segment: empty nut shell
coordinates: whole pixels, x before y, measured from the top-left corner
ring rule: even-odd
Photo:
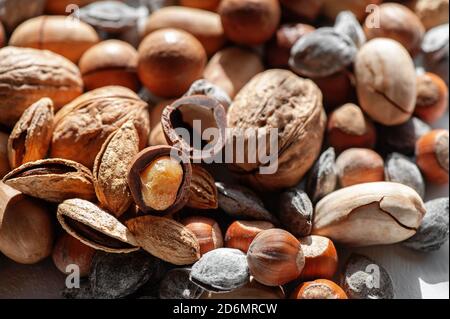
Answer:
[[[4,183],[28,195],[52,202],[59,203],[67,199],[78,198],[89,200],[94,200],[95,196],[92,173],[85,167],[77,162],[54,158],[26,163],[15,169],[6,175],[3,179]]]
[[[234,221],[228,228],[225,235],[225,247],[230,248],[238,249],[245,253],[247,253],[249,247],[256,236],[261,232],[265,230],[270,229],[275,227],[272,223],[263,221]]]
[[[199,299],[204,291],[201,287],[189,280],[191,269],[185,268],[171,269],[164,277],[159,285],[159,297],[162,299]]]
[[[190,280],[201,287],[209,291],[216,292],[224,292],[233,290],[243,286],[248,283],[250,276],[246,257],[244,253],[236,249],[224,248],[220,248],[207,253],[197,262],[193,265],[190,276]]]
[[[403,184],[408,186],[412,188],[423,198],[425,197],[425,182],[419,169],[415,163],[410,160],[405,156],[398,153],[394,153],[389,155],[386,161],[385,168],[385,173],[386,181],[395,182]]]
[[[416,160],[419,167],[426,178],[429,182],[439,184],[446,184],[449,180],[449,132],[446,130],[433,130],[420,138],[417,142],[416,151]]]
[[[305,258],[299,241],[291,234],[284,230],[275,228],[266,230],[258,234],[250,246],[247,255],[248,265],[252,276],[261,283],[268,286],[277,286],[285,284],[299,277],[305,265]]]
[[[348,299],[347,295],[342,288],[333,282],[329,280],[325,279],[319,279],[314,281],[301,284],[292,295],[291,299]]]
[[[310,234],[312,227],[312,221],[314,208],[310,199],[306,193],[298,187],[284,191],[280,196],[279,203],[278,216],[283,227],[297,237],[302,237],[307,236]]]
[[[203,95],[208,97],[216,99],[223,106],[226,111],[232,102],[229,96],[223,89],[216,85],[204,79],[202,79],[194,82],[184,96]]]
[[[132,195],[137,206],[144,212],[148,213],[150,212],[167,215],[178,211],[185,206],[189,199],[192,170],[191,164],[187,159],[178,149],[168,146],[161,145],[147,148],[137,154],[131,162],[128,173],[128,184]],[[160,206],[162,202],[158,203],[158,207],[150,205],[150,202],[157,203],[157,196],[166,194],[171,195],[164,204],[164,207]],[[170,166],[156,166],[150,171],[148,171],[159,159],[170,159]],[[148,179],[145,174],[155,174],[149,180],[150,184],[144,181]]]
[[[92,203],[88,201],[80,199],[69,199],[60,204],[57,211],[57,218],[63,229],[71,235],[92,248],[112,253],[127,253],[138,250],[137,244],[135,239],[131,232],[120,222],[113,216]]]
[[[342,189],[332,193],[324,198],[317,204],[314,219],[312,234],[324,236],[336,242],[351,246],[365,246],[397,243],[412,237],[417,231],[426,212],[423,202],[419,195],[411,188],[402,184],[386,182],[360,184]]]
[[[335,190],[337,186],[337,172],[335,164],[335,157],[336,157],[334,148],[330,147],[320,155],[319,159],[316,162],[310,172],[307,181],[306,188],[307,192],[314,203]],[[295,232],[293,232],[294,235],[299,236]],[[303,234],[304,236],[309,234]]]
[[[352,254],[345,264],[342,282],[342,286],[350,299],[393,299],[394,297],[393,283],[387,271],[380,265],[368,257],[357,254]]]
[[[196,163],[203,161],[210,164],[221,152],[226,143],[226,112],[223,106],[216,99],[205,96],[196,95],[181,98],[165,108],[162,114],[161,123],[168,143],[180,149],[188,155]],[[211,136],[205,136],[205,130],[215,127],[217,134],[213,140]]]
[[[438,250],[448,241],[449,235],[449,197],[444,198],[440,198],[426,202],[425,207],[427,212],[416,234],[402,244],[405,246],[420,251],[429,252]]]

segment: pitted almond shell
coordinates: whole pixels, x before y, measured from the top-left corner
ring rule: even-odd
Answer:
[[[115,132],[110,135],[103,145],[94,163],[93,174],[95,191],[98,199],[101,205],[117,217],[121,216],[128,208],[133,200],[127,182],[128,167],[131,161],[139,151],[139,138],[138,133],[132,121],[129,121],[124,124]]]
[[[78,163],[67,160],[54,158],[52,159],[47,159],[26,163],[15,169],[9,173],[3,178],[3,182],[27,195],[45,200],[51,202],[59,203],[67,199],[74,198],[80,198],[88,200],[95,200],[95,193],[93,185],[93,178],[91,172],[85,167]]]
[[[191,179],[189,200],[186,206],[196,209],[218,209],[218,191],[214,179],[210,173],[199,165],[192,165],[192,177]]]
[[[57,218],[63,229],[71,235],[87,245],[95,249],[111,253],[128,253],[138,250],[135,238],[126,227],[122,223],[109,213],[88,201],[80,199],[69,199],[60,204],[57,211]]]
[[[147,215],[128,220],[126,224],[129,229],[134,236],[139,246],[151,254],[167,262],[177,265],[189,265],[194,263],[200,259],[200,246],[197,238],[194,233],[183,225],[171,219]]]
[[[324,198],[317,204],[314,219],[312,234],[324,236],[329,238],[336,242],[350,246],[363,246],[391,244],[403,241],[414,235],[421,223],[426,211],[421,197],[411,188],[402,184],[387,182],[377,182],[356,185],[342,189],[332,193]]]
[[[50,145],[53,128],[53,103],[51,99],[47,98],[42,98],[27,108],[15,126],[9,137],[8,144],[8,154],[10,165],[12,169],[16,168],[25,163],[42,159],[46,157]]]

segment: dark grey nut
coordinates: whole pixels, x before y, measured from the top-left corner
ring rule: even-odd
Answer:
[[[62,292],[62,297],[66,299],[92,299],[93,297],[91,290],[91,287],[88,281],[82,281],[84,282],[80,282],[80,286],[77,288],[78,287],[68,288],[66,287]]]
[[[431,131],[431,127],[420,119],[413,117],[404,124],[393,126],[378,126],[378,145],[377,149],[379,149],[381,153],[386,154],[397,152],[409,156],[414,155],[416,143],[419,138]]]
[[[279,200],[279,218],[282,226],[295,236],[298,237],[304,237],[310,235],[312,228],[313,206],[308,196],[304,191],[297,187],[288,190],[282,193]]]
[[[211,251],[203,255],[199,261],[193,265],[190,276],[190,280],[206,290],[213,292],[225,292],[233,290],[243,286],[249,282],[250,277],[246,255],[242,252],[240,250],[228,248],[220,248]]]
[[[334,29],[338,32],[346,35],[351,38],[354,43],[358,48],[362,46],[366,41],[366,37],[361,25],[354,14],[350,11],[342,11],[337,17],[335,22]]]
[[[415,235],[403,243],[406,247],[420,251],[429,252],[438,250],[444,243],[448,241],[449,235],[449,198],[439,198],[425,203],[426,213],[421,225]]]
[[[424,53],[424,65],[426,70],[437,74],[446,81],[447,85],[449,81],[449,24],[445,24],[438,26],[431,29],[426,33],[422,43],[422,50]]]
[[[335,165],[336,154],[334,148],[331,147],[321,154],[319,158],[314,165],[308,177],[306,186],[306,190],[310,197],[314,204],[315,203],[327,195],[336,190],[337,184],[337,173]]]
[[[134,8],[120,1],[98,1],[100,2],[95,2],[80,9],[80,19],[96,28],[106,32],[116,33],[120,33],[128,29],[136,27],[139,17],[139,12]]]
[[[91,272],[89,278],[93,298],[106,299],[115,299],[125,297],[135,292],[149,280],[155,270],[158,260],[154,257],[142,251],[126,254],[113,254],[98,252],[94,257]]]
[[[201,79],[194,82],[184,96],[201,95],[205,95],[209,97],[214,98],[220,102],[225,109],[229,109],[228,108],[232,102],[232,101],[228,94],[224,90],[217,86],[204,79]]]
[[[269,221],[273,223],[278,223],[277,219],[265,208],[261,199],[251,190],[245,187],[239,185],[225,184],[217,181],[216,186],[218,190],[218,200],[219,206],[224,212],[233,217],[238,218]]]
[[[351,299],[394,299],[394,291],[392,281],[387,271],[381,266],[371,259],[365,256],[357,254],[352,254],[349,258],[346,263],[342,282],[342,286],[347,295]]]
[[[336,31],[332,28],[320,28],[315,31],[305,35],[298,40],[291,49],[291,57],[289,63],[292,69],[299,74],[307,77],[320,78],[329,76],[343,70],[353,63],[357,52],[356,44],[346,35]]]
[[[419,194],[423,199],[425,195],[425,182],[423,177],[419,169],[416,164],[407,157],[401,154],[397,153],[393,153],[387,157],[385,168],[385,173],[386,181],[401,183],[410,187],[417,191],[418,195]]]
[[[181,268],[177,269],[174,269],[168,272],[160,284],[159,291],[159,297],[162,299],[199,299],[204,291],[202,288],[195,284],[189,279],[191,270],[187,268]]]

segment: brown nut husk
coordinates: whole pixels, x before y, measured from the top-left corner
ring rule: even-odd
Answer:
[[[135,218],[127,221],[126,224],[136,239],[139,246],[151,254],[163,260],[176,265],[187,265],[195,263],[200,257],[200,246],[197,238],[193,232],[181,224],[171,219],[161,217],[157,217],[148,215]]]
[[[67,200],[60,204],[57,211],[57,218],[63,229],[71,235],[90,247],[110,253],[128,253],[138,250],[137,244],[135,238],[125,226],[113,216],[89,201],[75,198]]]
[[[187,204],[188,207],[196,209],[218,209],[218,191],[215,182],[214,177],[205,169],[198,165],[192,165],[192,177],[190,187],[190,191],[189,200]]]
[[[179,148],[190,156],[194,163],[198,163],[202,161],[210,163],[219,155],[226,143],[226,112],[223,106],[218,100],[205,96],[195,95],[181,98],[165,108],[162,114],[161,121],[166,138],[169,144]],[[218,136],[213,137],[208,135],[209,139],[204,136],[205,130],[212,128],[217,129]],[[188,141],[179,134],[184,133],[179,130],[183,130],[190,135]],[[198,144],[206,144],[206,146],[200,145],[200,149],[195,146]],[[202,143],[197,143],[199,138]]]
[[[178,211],[185,206],[189,199],[191,179],[192,177],[192,166],[184,154],[181,154],[179,150],[170,146],[161,145],[146,148],[135,156],[130,165],[128,173],[128,183],[130,191],[137,206],[145,213],[156,213],[162,215],[168,215]],[[178,162],[182,169],[182,178],[176,195],[169,207],[161,210],[157,208],[152,207],[146,203],[145,196],[145,189],[140,175],[151,165],[160,158],[168,157]],[[162,174],[166,173],[161,171]]]
[[[26,264],[33,264],[38,262],[47,257],[51,254],[54,236],[54,231],[50,213],[43,203],[32,199],[8,186],[0,182],[0,252],[17,263]]]
[[[11,169],[16,168],[25,163],[42,159],[46,157],[50,145],[53,128],[53,103],[51,99],[47,98],[43,98],[38,101],[27,108],[15,126],[9,137],[8,144],[8,155]]]
[[[8,152],[8,146],[7,148],[8,143],[9,135],[6,133],[0,131],[0,177],[1,179],[5,175],[11,170],[9,165]]]
[[[12,127],[20,117],[24,111],[28,107],[39,99],[45,97],[51,98],[54,104],[55,111],[59,110],[63,105],[71,101],[82,93],[83,89],[83,84],[80,73],[76,65],[75,65],[65,58],[52,52],[27,48],[18,48],[8,46],[0,50],[0,124]]]
[[[253,155],[248,150],[248,137],[243,134],[242,130],[250,129],[265,132],[267,140],[270,129],[278,129],[278,150],[266,150],[266,154],[276,155],[278,167],[275,174],[261,174],[261,168],[268,167],[268,163],[261,163],[258,158],[255,163],[250,163],[246,157],[243,163],[236,163],[232,166],[244,179],[257,188],[268,190],[278,190],[283,188],[295,186],[314,163],[319,154],[323,137],[326,123],[326,115],[322,105],[322,93],[312,81],[303,79],[289,71],[276,69],[266,71],[254,77],[241,91],[235,99],[228,111],[228,126],[235,129],[238,137],[244,138],[244,150],[235,150],[235,154]]]
[[[381,182],[356,185],[339,190],[325,197],[317,204],[314,219],[312,234],[328,237],[334,241],[349,246],[365,246],[391,244],[403,241],[414,235],[420,225],[426,211],[422,200],[415,190],[399,183]]]
[[[51,157],[63,158],[73,160],[90,168],[92,168],[97,155],[108,136],[128,120],[132,120],[139,135],[139,149],[144,148],[147,144],[150,127],[147,103],[142,100],[132,91],[126,88],[117,86],[108,86],[88,92],[68,104],[55,115],[55,125],[50,154]]]
[[[139,138],[138,133],[132,121],[129,121],[124,124],[115,132],[110,135],[103,145],[95,160],[93,170],[94,186],[97,197],[101,205],[117,217],[121,216],[129,207],[133,200],[128,187],[126,175],[128,171],[128,167],[132,159],[139,151]]]
[[[48,159],[40,160],[24,164],[7,174],[3,179],[4,183],[30,196],[52,202],[59,203],[67,199],[74,198],[80,198],[88,200],[95,200],[95,196],[92,173],[84,166],[75,162],[67,160],[54,158],[56,159]]]

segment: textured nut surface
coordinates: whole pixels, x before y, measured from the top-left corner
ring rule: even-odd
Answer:
[[[398,125],[407,121],[413,113],[416,99],[416,77],[413,62],[407,51],[397,42],[390,39],[380,38],[369,41],[361,48],[356,57],[355,66],[355,70],[357,85],[357,91],[360,105],[363,109],[372,119],[385,125]]]
[[[145,148],[148,139],[148,135],[150,130],[149,126],[148,105],[133,92],[127,88],[115,86],[108,86],[88,92],[69,103],[55,115],[55,125],[50,154],[51,157],[63,158],[73,160],[82,164],[89,168],[92,168],[97,155],[108,136],[129,120],[132,120],[139,134],[139,149]]]
[[[360,24],[355,15],[350,11],[343,11],[338,14],[335,22],[334,29],[338,32],[346,35],[351,38],[354,43],[358,48],[362,46],[366,41],[366,36],[363,29]]]
[[[348,299],[347,295],[342,288],[333,282],[329,280],[325,279],[319,279],[314,281],[304,283],[299,286],[293,294],[293,299]]]
[[[283,226],[295,236],[300,237],[306,236],[310,234],[312,227],[312,221],[314,209],[312,202],[306,193],[298,187],[284,191],[280,196],[279,203],[278,217]]]
[[[421,223],[426,211],[422,200],[418,194],[411,188],[401,184],[386,182],[360,184],[345,188],[334,192],[324,198],[317,204],[314,219],[312,234],[324,236],[329,238],[336,242],[351,246],[366,246],[397,243],[406,240],[415,234]]]
[[[25,110],[21,117],[14,127],[9,137],[8,144],[8,155],[11,168],[16,168],[25,163],[42,159],[46,157],[50,145],[53,128],[53,102],[47,98],[42,98]]]
[[[308,177],[306,186],[306,190],[311,199],[314,203],[335,190],[337,186],[337,172],[335,164],[335,159],[336,157],[334,148],[330,147],[320,155],[319,159],[316,162],[310,172]]]
[[[180,268],[178,269],[174,269],[168,272],[161,282],[159,286],[159,297],[162,299],[199,299],[203,293],[204,289],[189,280],[191,269],[185,268]]]
[[[78,68],[68,60],[61,56],[51,52],[27,48],[6,47],[0,50],[0,123],[12,127],[22,114],[24,110],[39,99],[44,97],[48,97],[52,99],[56,111],[60,109],[63,105],[69,102],[81,94],[83,89],[83,84]]]
[[[316,85],[311,81],[300,78],[291,72],[284,70],[268,70],[256,76],[241,90],[228,111],[228,126],[235,129],[266,129],[267,133],[271,129],[278,129],[278,150],[270,150],[270,145],[265,153],[278,154],[278,171],[274,174],[260,174],[258,168],[265,167],[258,160],[254,163],[239,163],[233,165],[238,169],[241,176],[257,187],[265,189],[278,189],[295,186],[301,179],[313,164],[319,154],[322,140],[325,128],[326,116],[322,104],[322,94]],[[244,147],[248,147],[248,138],[244,135]],[[248,153],[246,148],[244,155]]]
[[[386,181],[395,182],[403,184],[408,186],[412,188],[423,198],[425,197],[425,182],[419,169],[415,163],[405,156],[398,153],[393,153],[387,158],[385,166],[385,173]]]
[[[189,200],[186,206],[196,209],[218,209],[218,191],[216,186],[214,180],[213,176],[205,169],[198,165],[192,165],[192,177],[191,181],[190,190]]]
[[[200,257],[200,246],[197,238],[193,232],[181,224],[173,220],[167,218],[151,216],[142,216],[127,221],[126,224],[129,229],[136,239],[138,245],[151,254],[163,260],[176,265],[188,265],[197,261]]]
[[[48,159],[40,160],[23,164],[6,175],[3,180],[4,183],[28,195],[42,199],[47,201],[59,203],[67,199],[78,198],[89,200],[94,200],[95,196],[92,173],[84,166],[76,162],[55,158],[57,159]]]
[[[197,262],[193,265],[190,276],[190,280],[208,291],[216,292],[229,291],[243,286],[248,282],[250,277],[246,256],[244,253],[236,249],[224,248],[220,248],[207,253]]]
[[[102,206],[118,217],[124,213],[132,203],[132,197],[128,188],[127,181],[127,177],[128,167],[132,159],[139,152],[139,138],[138,133],[131,120],[121,126],[118,130],[110,135],[103,145],[95,160],[93,171],[94,186],[97,197]]]
[[[11,170],[9,165],[8,152],[8,143],[9,135],[5,133],[0,131],[0,177],[1,179],[5,175]]]

